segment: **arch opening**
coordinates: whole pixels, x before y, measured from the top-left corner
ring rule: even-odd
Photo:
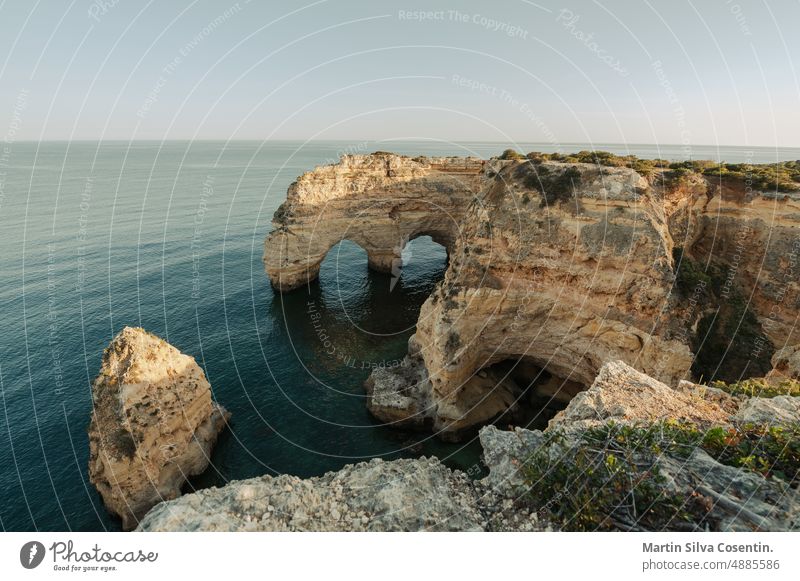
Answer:
[[[392,335],[402,339],[403,348],[408,337],[414,331],[421,306],[444,275],[447,265],[445,248],[426,236],[420,236],[404,244],[396,265],[388,273],[370,268],[370,253],[360,243],[347,239],[342,240],[331,247],[321,262],[317,282],[310,287],[310,298],[319,297],[321,312],[350,327],[345,334],[371,335],[385,337]]]

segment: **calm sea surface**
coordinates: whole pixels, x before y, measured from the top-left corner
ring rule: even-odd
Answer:
[[[273,214],[295,177],[316,165],[335,161],[341,153],[366,153],[380,149],[416,155],[497,155],[505,144],[406,142],[255,142],[15,143],[0,151],[0,522],[3,530],[117,530],[120,524],[107,515],[87,476],[88,445],[86,432],[91,412],[91,382],[98,370],[103,348],[124,325],[143,326],[199,360],[212,384],[215,398],[233,412],[232,428],[221,436],[208,471],[189,484],[198,488],[263,474],[319,475],[348,463],[379,456],[387,459],[435,454],[451,466],[468,469],[478,463],[478,444],[446,445],[419,434],[407,434],[376,425],[365,409],[362,384],[372,365],[391,363],[404,355],[420,306],[445,271],[445,250],[425,237],[412,242],[404,254],[405,266],[399,281],[367,271],[365,252],[345,241],[328,253],[317,285],[282,296],[272,292],[261,265],[262,244]],[[694,148],[691,157],[754,162],[800,159],[800,149]],[[595,148],[649,157],[686,158],[680,146],[595,144]],[[521,144],[520,151],[555,151],[545,144]],[[563,152],[590,149],[586,144],[567,144]]]

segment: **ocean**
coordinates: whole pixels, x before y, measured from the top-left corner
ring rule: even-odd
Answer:
[[[367,271],[365,251],[346,241],[333,248],[324,262],[318,282],[283,296],[272,292],[261,263],[264,236],[271,230],[271,218],[294,178],[317,165],[336,161],[341,154],[386,150],[415,155],[498,155],[508,144],[392,141],[376,142],[60,142],[4,144],[0,160],[0,526],[4,530],[120,530],[119,522],[106,513],[87,475],[91,388],[105,346],[123,326],[142,326],[196,358],[207,374],[216,400],[233,412],[231,428],[221,435],[208,470],[187,485],[187,490],[265,474],[319,475],[347,464],[377,457],[388,459],[435,454],[450,466],[473,472],[480,464],[478,443],[444,444],[426,434],[405,433],[378,425],[365,410],[363,383],[373,366],[390,364],[403,357],[421,305],[446,270],[445,250],[425,237],[408,244],[400,279]],[[765,162],[800,158],[800,149],[701,147],[595,144],[594,148],[647,157]],[[575,151],[592,148],[586,144],[514,144],[521,151]]]

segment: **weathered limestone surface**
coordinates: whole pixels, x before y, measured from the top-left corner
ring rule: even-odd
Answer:
[[[800,397],[778,396],[771,398],[751,398],[741,405],[734,418],[736,422],[744,424],[765,424],[774,425],[789,424],[795,422],[800,422]]]
[[[590,389],[575,396],[566,409],[555,416],[549,423],[549,427],[565,426],[571,429],[579,428],[583,429],[612,420],[616,422],[654,422],[666,418],[690,422],[702,426],[726,424],[730,422],[731,412],[738,408],[738,403],[733,397],[715,390],[704,390],[674,389],[636,370],[620,361],[612,361],[602,367]]]
[[[284,291],[296,288],[317,277],[321,263],[330,248],[344,239],[354,241],[367,251],[370,268],[388,273],[399,264],[402,249],[409,240],[427,234],[450,250],[456,244],[466,209],[477,193],[478,180],[483,161],[476,158],[410,158],[387,154],[343,156],[339,164],[319,167],[301,176],[290,187],[286,199],[273,218],[274,229],[265,241],[264,265],[274,287]]]
[[[679,419],[705,427],[716,425],[728,426],[738,421],[737,410],[772,402],[786,410],[785,401],[723,397],[718,392],[687,383],[673,389],[619,362],[605,364],[586,397],[573,399],[559,419],[544,431],[520,429],[502,431],[493,425],[480,429],[480,440],[488,476],[480,480],[470,480],[464,473],[446,468],[436,459],[421,458],[385,462],[377,459],[348,466],[316,478],[302,479],[288,475],[259,477],[201,491],[159,504],[146,515],[137,529],[143,531],[479,531],[522,531],[551,530],[554,526],[547,521],[546,510],[553,497],[535,498],[527,490],[525,471],[534,452],[546,450],[553,466],[578,448],[583,431],[606,421],[646,426],[659,419]],[[660,453],[656,461],[663,477],[665,492],[694,503],[700,499],[705,509],[693,514],[695,521],[688,523],[681,518],[675,520],[675,530],[796,530],[800,525],[800,495],[781,478],[765,478],[757,473],[719,463],[698,447],[681,457]],[[642,403],[652,394],[663,411],[659,418]],[[800,409],[783,418],[790,422],[800,421]],[[548,443],[549,435],[560,436]]]
[[[453,439],[470,427],[487,422],[517,401],[513,386],[478,381],[477,372],[501,361],[521,359],[575,386],[588,387],[606,361],[620,360],[658,380],[674,385],[691,375],[695,331],[700,320],[714,311],[701,287],[694,297],[676,292],[675,248],[700,263],[712,256],[730,282],[715,290],[725,299],[737,288],[764,329],[749,352],[797,342],[793,335],[800,299],[800,198],[766,196],[695,174],[675,186],[657,175],[646,178],[628,168],[548,161],[409,158],[385,154],[366,156],[345,156],[340,164],[322,167],[304,175],[291,187],[265,245],[264,264],[274,286],[287,291],[315,277],[327,250],[344,237],[356,241],[367,250],[373,267],[386,268],[408,238],[427,232],[447,246],[450,260],[444,279],[423,306],[406,366],[375,372],[370,381],[370,408],[379,419],[397,424],[433,427],[441,436]]]
[[[276,477],[267,476],[236,482],[219,489],[206,489],[171,502],[163,503],[147,514],[138,530],[151,531],[197,530],[212,531],[328,531],[337,530],[360,531],[428,531],[481,530],[482,515],[477,508],[477,495],[466,474],[451,471],[436,459],[385,461],[377,459],[349,466],[318,478],[302,479],[287,475]]]
[[[202,370],[191,356],[185,355],[163,340],[139,328],[125,327],[105,350],[100,371],[93,384],[94,411],[89,429],[90,454],[89,477],[100,493],[108,510],[122,518],[124,529],[132,529],[150,508],[161,501],[176,498],[188,477],[202,473],[208,465],[211,449],[230,416],[226,410],[212,401],[210,386]]]
[[[773,368],[767,376],[767,379],[774,381],[789,380],[800,380],[800,344],[792,346],[788,346],[776,351],[771,360]]]

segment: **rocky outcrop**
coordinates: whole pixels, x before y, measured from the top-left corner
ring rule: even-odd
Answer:
[[[316,278],[322,261],[331,247],[344,239],[358,243],[367,253],[370,268],[383,272],[390,272],[399,267],[403,246],[415,237],[428,235],[451,251],[457,242],[466,209],[476,196],[483,161],[476,158],[412,158],[380,153],[371,155],[344,155],[339,164],[319,167],[301,176],[289,188],[286,200],[276,212],[273,221],[274,229],[266,239],[264,251],[264,264],[273,286],[282,291],[294,289]]]
[[[576,454],[602,454],[601,463],[610,455],[609,442],[597,441],[598,434],[606,434],[613,439],[614,430],[600,431],[587,443],[582,437],[588,429],[611,425],[649,428],[664,420],[673,420],[702,429],[716,426],[730,428],[735,424],[800,426],[800,398],[781,396],[773,398],[735,398],[717,390],[684,382],[677,389],[673,389],[632,369],[621,362],[610,362],[602,368],[591,389],[575,398],[550,424],[545,432],[520,429],[502,431],[493,426],[483,427],[480,432],[484,461],[490,471],[484,482],[496,493],[507,498],[527,499],[542,511],[570,490],[553,491],[553,497],[530,497],[531,478],[539,478],[548,470],[533,462],[550,462],[553,470],[568,470]],[[742,468],[721,463],[699,447],[688,450],[670,448],[668,439],[659,443],[651,471],[657,468],[664,495],[672,495],[688,514],[668,520],[665,528],[673,530],[765,531],[796,530],[800,525],[800,495],[787,479],[768,477]],[[617,524],[625,530],[637,530],[637,523]],[[699,502],[694,514],[689,509],[693,502]],[[643,462],[642,458],[635,455],[628,461]],[[573,486],[581,487],[580,476]]]
[[[138,527],[142,531],[526,531],[576,528],[577,521],[555,522],[551,509],[567,495],[586,487],[587,471],[569,466],[577,456],[601,455],[600,466],[619,466],[609,462],[610,446],[619,442],[614,431],[597,432],[588,443],[583,439],[588,430],[610,426],[659,426],[659,421],[669,419],[700,428],[719,426],[732,429],[742,411],[770,401],[783,408],[780,398],[734,398],[716,390],[687,383],[673,389],[617,361],[606,364],[585,397],[573,399],[563,414],[544,431],[520,429],[502,431],[493,425],[480,429],[480,441],[489,475],[480,480],[471,480],[466,474],[447,468],[434,458],[406,459],[387,462],[376,459],[349,466],[317,478],[302,479],[288,475],[259,477],[201,491],[160,504],[147,514]],[[659,509],[665,524],[656,530],[796,530],[800,525],[800,496],[787,475],[766,477],[757,472],[717,461],[701,448],[672,447],[669,435],[655,447],[648,464],[638,443],[630,455],[617,460],[643,464],[645,471],[659,476],[656,501],[666,497],[672,502]],[[548,473],[550,468],[559,476],[572,470],[568,487],[547,488],[544,494],[531,493],[532,479]],[[649,530],[642,520],[601,520],[600,525],[625,530]],[[659,418],[643,404],[650,395],[664,411]],[[604,494],[603,485],[613,490],[615,485],[603,482],[591,491],[592,499]],[[784,418],[789,423],[800,422],[800,411]],[[648,506],[634,507],[633,512],[643,518]],[[596,439],[604,433],[609,435],[608,442]],[[583,507],[591,512],[597,507]]]
[[[159,505],[147,514],[138,527],[138,531],[349,531],[364,532],[407,531],[527,531],[546,530],[547,523],[541,522],[535,511],[514,502],[512,498],[497,494],[482,481],[471,480],[462,472],[450,470],[434,458],[387,461],[377,459],[349,466],[317,478],[302,479],[287,475],[262,477],[232,482],[221,488],[206,489]]]
[[[800,526],[800,494],[786,482],[723,464],[715,460],[700,448],[695,448],[687,458],[664,455],[658,460],[658,465],[667,483],[664,489],[683,498],[701,498],[704,504],[703,524],[705,528],[717,531],[796,531]]]
[[[695,352],[709,335],[702,361],[707,368],[720,370],[717,358],[740,351],[756,363],[737,362],[752,373],[770,357],[774,345],[790,344],[800,301],[798,277],[800,198],[794,194],[778,198],[747,190],[741,182],[715,179],[693,172],[676,179],[669,171],[656,168],[646,177],[627,167],[553,161],[532,156],[528,159],[412,158],[382,153],[368,156],[344,156],[339,164],[321,167],[300,177],[275,216],[264,254],[265,267],[275,288],[288,291],[314,278],[329,247],[345,237],[366,248],[371,266],[385,270],[409,238],[427,233],[447,246],[450,260],[444,279],[424,304],[405,365],[375,372],[370,381],[370,408],[378,419],[398,425],[431,427],[450,440],[513,409],[530,383],[526,380],[487,382],[477,374],[501,362],[513,360],[535,369],[528,379],[532,382],[544,372],[555,381],[555,393],[573,393],[590,385],[605,362],[620,360],[670,386],[691,375]]]
[[[429,531],[482,530],[483,517],[477,507],[477,494],[466,475],[448,470],[437,459],[384,461],[379,459],[348,466],[339,471],[316,478],[302,479],[287,475],[275,477],[267,476],[236,482],[219,489],[209,489],[162,504],[148,514],[138,528],[144,531],[200,530],[211,531]]]
[[[654,422],[665,419],[691,422],[701,426],[724,425],[730,422],[731,413],[738,408],[738,403],[733,397],[712,388],[703,389],[700,385],[693,388],[687,382],[682,382],[682,389],[676,390],[636,370],[620,361],[612,361],[603,366],[589,390],[579,393],[566,408],[551,420],[548,427],[566,427],[570,429],[583,429],[612,421],[619,422]]]
[[[170,344],[140,328],[125,327],[104,351],[101,368],[92,388],[94,408],[89,431],[90,452],[89,477],[101,495],[108,510],[122,518],[123,529],[132,529],[150,508],[162,501],[178,497],[188,477],[202,473],[208,467],[211,450],[230,415],[225,409],[212,401],[210,386],[203,371],[192,357],[183,354]]]
[[[800,422],[800,398],[787,396],[778,396],[771,398],[750,398],[741,405],[734,417],[735,422],[742,424],[786,425]]]
[[[792,346],[785,347],[777,351],[773,356],[771,362],[774,368],[767,374],[767,379],[774,382],[778,382],[788,380],[793,380],[800,381],[800,344]]]

